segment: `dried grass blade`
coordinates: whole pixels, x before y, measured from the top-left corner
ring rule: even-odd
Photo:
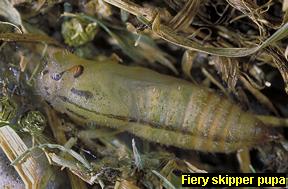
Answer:
[[[182,57],[181,65],[183,73],[184,73],[184,75],[193,81],[194,81],[193,76],[192,78],[191,72],[193,65],[194,60],[196,57],[197,56],[197,52],[193,51],[186,50]]]
[[[186,28],[190,25],[193,20],[199,9],[200,3],[202,1],[198,0],[188,0],[182,9],[178,12],[176,16],[173,17],[169,24],[172,28],[177,30],[178,31]]]
[[[279,47],[275,46],[267,48],[268,53],[272,56],[274,61],[273,62],[275,66],[276,66],[279,71],[280,72],[285,84],[285,90],[288,95],[288,61],[285,57],[284,53]]]
[[[64,158],[55,154],[56,153],[49,153],[48,155],[52,162],[64,168],[66,168],[67,167],[73,174],[87,183],[91,185],[95,183],[95,180],[93,179],[93,175],[86,171],[81,169],[74,161],[71,161]],[[76,182],[75,185],[76,189],[77,187],[79,188],[78,184]]]
[[[175,185],[174,187],[172,183],[167,180],[167,178],[166,178],[156,171],[154,170],[151,171],[159,178],[163,181],[163,186],[168,189],[176,189]]]
[[[245,87],[245,88],[249,90],[258,101],[269,109],[275,114],[278,115],[278,112],[270,100],[262,93],[257,89],[252,86],[243,76],[240,76],[240,79],[243,84]]]
[[[241,57],[250,55],[268,46],[273,43],[282,39],[288,36],[288,22],[279,29],[269,38],[261,44],[255,47],[247,48],[234,48],[206,47],[178,34],[171,28],[164,25],[160,23],[160,19],[159,14],[154,20],[152,26],[152,30],[160,37],[165,40],[169,42],[187,49],[210,54],[214,55],[230,57]]]
[[[257,5],[256,2],[251,1],[237,0],[226,0],[231,6],[240,11],[245,15],[248,17],[258,26],[261,33],[261,34],[265,34],[265,30],[266,30],[264,26],[265,25],[272,28],[276,28],[275,29],[279,27],[280,23],[276,24],[274,24],[268,21],[269,19],[269,15],[265,13],[269,8],[273,2],[274,1],[270,0],[266,3],[264,5],[260,6]],[[267,10],[262,10],[265,9]]]
[[[124,10],[136,16],[140,16],[139,13],[141,13],[146,19],[151,20],[152,20],[155,14],[154,13],[151,9],[142,8],[142,7],[128,0],[104,0],[105,2]]]
[[[61,124],[60,120],[57,116],[56,112],[53,110],[47,105],[45,105],[45,109],[48,121],[49,124],[55,137],[57,142],[61,144],[65,144],[67,141],[64,131],[61,129],[60,128]],[[70,180],[71,186],[72,189],[87,189],[86,185],[80,178],[68,171],[68,175]],[[81,159],[78,161],[82,160],[84,164],[85,164],[89,167],[90,166],[85,160],[85,158],[83,161],[81,155],[80,158],[77,154],[75,155]],[[74,158],[78,159],[75,157],[74,157]],[[71,153],[70,155],[72,155]]]
[[[143,169],[143,164],[141,158],[141,157],[136,146],[135,140],[133,138],[132,142],[132,146],[135,164],[138,169],[141,170]]]
[[[273,43],[282,39],[288,36],[288,23],[285,24],[280,28],[271,36],[265,41],[259,45],[254,47],[248,48],[226,48],[206,47],[202,45],[188,39],[184,36],[178,34],[171,28],[160,23],[160,16],[159,14],[155,16],[155,10],[146,8],[142,8],[142,7],[136,4],[126,0],[118,0],[120,1],[112,0],[103,0],[106,2],[125,10],[130,13],[136,16],[140,19],[145,23],[149,25],[152,23],[152,31],[156,33],[160,37],[165,40],[173,44],[180,46],[189,50],[193,50],[210,54],[214,55],[230,57],[241,57],[250,55],[268,46]]]
[[[187,161],[185,161],[183,162],[187,165],[187,169],[192,173],[209,173],[207,171],[200,169],[196,167]]]
[[[4,126],[0,128],[0,146],[11,162],[15,160],[15,159],[29,149],[27,147],[25,144],[15,131],[10,127],[8,126]],[[25,161],[15,165],[13,165],[19,175],[23,181],[27,189],[38,188],[40,183],[41,177],[39,174],[40,169],[37,164],[33,157],[29,156],[24,160]]]
[[[214,78],[212,74],[208,72],[205,68],[202,68],[201,70],[203,74],[207,77],[207,79],[213,83],[215,85],[228,97],[229,97],[229,94],[223,85],[218,81],[216,81],[218,80]]]
[[[17,33],[0,33],[0,39],[1,41],[12,42],[32,42],[41,43],[45,43],[58,46],[61,47],[62,45],[57,41],[50,37],[46,35],[38,34],[27,33],[23,34]]]

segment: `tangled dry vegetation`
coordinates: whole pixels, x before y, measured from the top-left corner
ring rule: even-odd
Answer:
[[[0,73],[1,94],[9,97],[13,102],[16,95],[19,109],[26,107],[18,115],[28,110],[38,110],[45,114],[49,127],[39,132],[32,129],[27,129],[33,139],[34,145],[18,158],[14,160],[14,164],[20,163],[37,148],[42,149],[50,163],[54,165],[49,171],[49,175],[58,175],[60,171],[57,167],[67,168],[66,182],[73,188],[180,188],[180,172],[237,172],[241,171],[264,172],[287,172],[287,144],[272,143],[268,146],[260,146],[250,151],[251,163],[245,155],[205,153],[185,150],[154,144],[138,139],[132,141],[133,136],[123,133],[100,128],[92,128],[85,130],[79,128],[66,117],[57,114],[47,105],[33,95],[33,81],[37,72],[37,62],[45,61],[42,55],[20,44],[42,44],[50,46],[60,46],[86,59],[96,60],[109,56],[124,64],[147,67],[162,73],[187,80],[194,84],[206,86],[222,93],[243,108],[256,114],[283,117],[288,117],[287,99],[288,87],[288,0],[153,0],[155,1],[123,0],[2,0],[0,7],[1,22]],[[50,183],[47,174],[38,175],[43,185]],[[287,138],[287,129],[279,128],[280,132]],[[63,180],[55,179],[59,186],[63,186]],[[265,117],[270,124],[274,121],[272,117]],[[20,130],[18,135],[25,135],[25,131]]]

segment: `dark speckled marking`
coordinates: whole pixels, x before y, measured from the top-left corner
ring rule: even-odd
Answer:
[[[44,70],[42,74],[45,75],[50,72],[48,70]]]
[[[88,99],[93,98],[93,94],[89,91],[77,90],[79,89],[72,88],[71,91],[72,93],[81,97],[83,97],[87,100]]]

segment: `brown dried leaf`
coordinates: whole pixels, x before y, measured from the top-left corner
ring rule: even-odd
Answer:
[[[230,90],[234,91],[239,75],[239,62],[234,58],[221,57],[217,56],[213,56],[212,60],[215,65],[216,69],[222,74],[222,79],[227,83],[229,90]]]

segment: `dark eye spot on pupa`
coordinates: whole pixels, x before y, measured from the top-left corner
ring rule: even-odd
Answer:
[[[56,81],[59,81],[61,79],[64,72],[60,73],[53,73],[51,76],[52,79]]]
[[[81,76],[84,70],[84,67],[81,65],[79,65],[75,67],[74,74],[74,78],[76,78],[80,76],[80,74]]]
[[[89,91],[77,90],[79,89],[72,88],[71,91],[72,93],[78,96],[83,97],[87,100],[88,99],[93,98],[93,94]]]

